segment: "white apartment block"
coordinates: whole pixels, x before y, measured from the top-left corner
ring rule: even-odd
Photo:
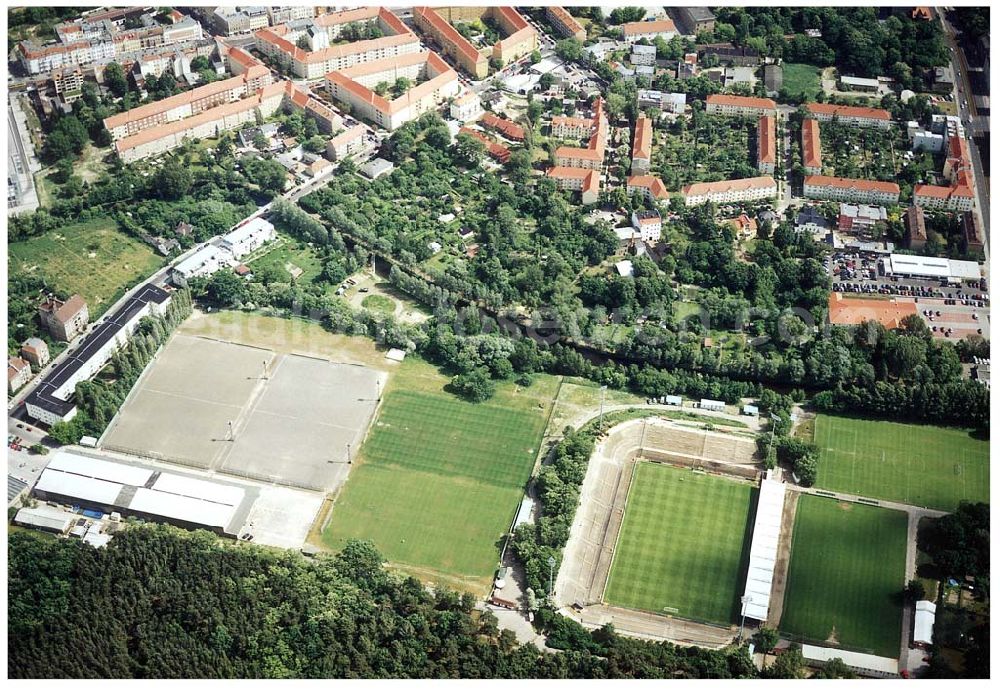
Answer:
[[[275,228],[271,223],[260,217],[255,217],[234,229],[222,237],[221,246],[230,252],[234,258],[240,259],[251,253],[276,237]]]
[[[832,177],[817,175],[811,175],[804,178],[803,191],[805,197],[810,198],[842,202],[890,206],[898,203],[900,191],[898,185],[894,183]]]
[[[456,98],[450,105],[450,113],[451,118],[463,123],[466,123],[478,119],[479,116],[483,114],[483,110],[479,96],[475,93],[470,91]]]
[[[728,116],[739,116],[760,117],[766,115],[776,116],[776,102],[770,99],[729,95],[725,94],[712,94],[706,98],[706,113]]]
[[[888,129],[892,124],[891,114],[887,110],[863,107],[836,105],[824,103],[809,103],[806,107],[811,116],[821,122],[830,122],[836,120],[841,123],[854,127]]]
[[[706,183],[699,183],[688,185],[682,188],[681,193],[685,200],[685,205],[694,206],[709,202],[718,203],[730,203],[749,202],[777,197],[777,184],[773,178],[768,176]]]

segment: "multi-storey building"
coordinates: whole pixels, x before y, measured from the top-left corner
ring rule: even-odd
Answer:
[[[577,20],[565,9],[559,6],[546,6],[545,10],[546,18],[564,38],[572,38],[578,41],[583,42],[587,37],[587,32]]]
[[[586,204],[596,203],[599,199],[600,183],[600,174],[598,170],[558,166],[550,168],[545,175],[555,181],[560,190],[579,191],[581,195],[581,203]]]
[[[326,154],[331,160],[338,161],[362,151],[368,148],[367,135],[370,130],[362,124],[358,124],[342,132],[333,138],[327,143]]]
[[[243,74],[228,79],[210,83],[192,90],[185,92],[114,115],[105,119],[103,123],[115,141],[134,135],[145,130],[193,116],[222,104],[235,102],[255,93],[272,82],[271,72],[263,65],[250,66]]]
[[[311,21],[301,21],[260,30],[254,35],[255,46],[259,52],[287,66],[297,78],[320,79],[330,72],[344,69],[360,64],[420,52],[420,40],[389,8],[368,7],[320,15]],[[370,25],[381,33],[382,37],[335,44],[347,26]],[[306,50],[296,45],[301,36],[309,36],[314,49]]]
[[[249,33],[267,27],[269,22],[268,10],[262,6],[244,6],[242,7],[217,7],[211,12],[210,21],[217,32],[227,36],[234,36]]]
[[[836,120],[842,123],[855,127],[887,129],[892,125],[891,114],[887,110],[855,106],[836,105],[825,103],[809,103],[806,107],[810,115],[821,122],[830,122]]]
[[[627,43],[631,44],[643,39],[653,42],[657,37],[669,40],[678,34],[678,33],[673,21],[669,19],[661,19],[663,20],[632,22],[626,23],[622,26],[624,39]]]
[[[856,203],[884,205],[894,205],[898,203],[900,190],[896,183],[867,180],[851,179],[818,175],[810,175],[805,178],[803,186],[804,196],[808,198]]]
[[[586,118],[563,116],[553,116],[551,124],[551,135],[556,138],[563,139],[578,139],[589,138],[593,129],[593,120]]]
[[[774,116],[767,115],[760,117],[758,128],[758,146],[757,156],[758,170],[763,174],[770,175],[774,174],[777,157],[776,152],[776,121]]]
[[[777,193],[777,185],[774,179],[768,175],[760,177],[693,184],[682,187],[681,193],[687,206],[699,205],[706,202],[727,203],[750,202],[775,197]]]
[[[12,394],[30,380],[32,375],[30,363],[19,357],[8,357],[8,393]]]
[[[963,240],[965,245],[966,251],[973,253],[982,252],[984,249],[984,233],[978,216],[973,211],[965,211],[962,216],[962,222]]]
[[[843,232],[871,235],[874,228],[878,222],[886,223],[888,216],[885,207],[861,204],[855,205],[841,202],[838,217],[838,229]]]
[[[293,21],[308,19],[314,17],[316,9],[308,4],[303,6],[291,6],[267,7],[267,12],[270,25],[274,26],[287,23]]]
[[[918,250],[922,249],[926,246],[927,236],[925,217],[923,209],[919,206],[914,205],[908,208],[905,215],[905,222],[908,233],[907,240],[907,247],[913,250]]]
[[[632,176],[648,174],[651,165],[653,138],[652,121],[643,116],[637,118],[633,136],[631,170]]]
[[[641,194],[648,200],[661,200],[669,198],[669,194],[665,186],[660,178],[647,175],[630,176],[627,180],[626,191],[630,197],[637,192]]]
[[[418,29],[429,36],[440,48],[445,55],[455,61],[460,68],[477,79],[485,78],[488,73],[488,58],[456,30],[451,22],[466,22],[488,18],[500,27],[503,37],[494,44],[491,56],[504,65],[517,60],[538,48],[538,34],[513,7],[414,7],[413,18]]]
[[[525,140],[525,133],[524,128],[509,120],[500,117],[491,112],[485,112],[480,120],[480,124],[487,128],[498,132],[508,139],[515,141],[522,142]]]
[[[746,116],[759,117],[767,115],[776,116],[776,102],[770,99],[722,94],[712,94],[706,98],[706,113],[733,116]]]
[[[822,174],[822,153],[819,124],[817,120],[809,119],[802,120],[802,163],[807,175],[818,175]]]
[[[464,123],[476,120],[483,114],[483,108],[479,97],[476,93],[469,91],[457,97],[450,105],[450,114],[451,118]]]
[[[594,104],[594,116],[591,126],[591,133],[587,148],[563,146],[557,148],[554,154],[557,167],[575,167],[596,170],[600,170],[603,164],[608,131],[608,122],[603,110],[603,102],[601,98],[596,98]]]
[[[967,184],[956,185],[947,187],[922,184],[914,185],[913,196],[916,206],[938,210],[946,210],[956,212],[972,211],[975,204],[974,194],[971,186]]]
[[[662,219],[660,213],[655,210],[641,210],[633,212],[631,217],[632,227],[639,231],[641,239],[646,242],[654,243],[659,241],[662,233]]]
[[[428,51],[358,65],[326,74],[326,87],[332,99],[349,104],[355,115],[373,122],[390,131],[430,110],[435,110],[449,99],[457,95],[461,89],[457,74],[435,53]],[[402,76],[417,84],[399,97],[391,101],[374,93],[373,88],[380,82],[392,82]]]

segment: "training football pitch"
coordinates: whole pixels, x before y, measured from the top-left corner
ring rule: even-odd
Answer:
[[[355,467],[336,501],[323,541],[337,550],[350,538],[371,539],[391,563],[422,578],[480,592],[489,582],[499,558],[498,544],[510,525],[535,460],[556,387],[556,379],[541,375],[529,389],[503,383],[491,401],[477,405],[459,399],[441,389],[448,380],[420,359],[407,359],[393,377],[378,417],[361,452],[361,465]]]
[[[747,532],[754,488],[748,483],[647,462],[638,462],[605,594],[605,603],[675,615],[698,620],[726,624],[735,622],[743,589],[744,561],[748,555]]]
[[[800,640],[837,643],[842,647],[895,658],[899,654],[902,610],[897,598],[904,586],[907,517],[904,512],[854,503],[843,503],[823,497],[802,495],[798,502],[792,542],[788,579],[780,630]]]
[[[972,438],[966,430],[818,415],[815,426],[815,442],[821,451],[816,487],[943,510],[954,510],[961,500],[989,502],[989,441]]]

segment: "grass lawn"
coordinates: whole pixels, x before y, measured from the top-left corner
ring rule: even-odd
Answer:
[[[374,311],[392,315],[395,311],[396,305],[390,298],[379,294],[369,294],[363,298],[361,305],[365,308]]]
[[[895,596],[903,590],[904,582],[907,518],[905,513],[866,505],[841,503],[827,498],[803,495],[798,502],[792,542],[788,579],[780,630],[798,639],[817,641],[835,641],[842,647],[895,658],[899,653],[902,609]]]
[[[498,544],[509,526],[534,463],[550,407],[557,390],[557,378],[537,375],[533,386],[524,389],[509,383],[500,385],[494,399],[478,405],[463,401],[442,390],[448,379],[420,359],[408,358],[392,376],[378,416],[356,466],[337,499],[323,541],[327,546],[337,550],[350,538],[371,538],[390,563],[423,579],[481,593],[488,587],[499,556]]]
[[[967,430],[819,415],[815,425],[815,442],[821,450],[816,487],[944,510],[954,510],[961,500],[989,502],[989,441],[972,438]]]
[[[669,612],[683,617],[725,624],[735,623],[739,608],[739,598],[743,591],[744,561],[748,555],[747,528],[751,521],[752,488],[750,484],[653,463],[639,462],[633,481],[604,599],[610,604],[659,612]]]
[[[253,269],[258,271],[267,268],[273,268],[291,279],[296,272],[301,271],[295,278],[298,284],[303,285],[311,283],[319,276],[323,268],[322,262],[316,250],[305,243],[285,235],[279,235],[281,242],[272,249],[250,262],[249,266]]]
[[[78,293],[87,301],[92,321],[101,314],[128,287],[154,272],[165,261],[151,247],[118,231],[113,220],[99,219],[63,227],[44,234],[8,245],[10,272],[33,274],[43,277],[51,288],[72,294]]]
[[[821,88],[820,69],[812,65],[801,63],[786,63],[783,65],[782,86],[791,94],[806,94],[812,99]]]

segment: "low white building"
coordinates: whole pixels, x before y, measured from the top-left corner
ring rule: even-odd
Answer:
[[[917,601],[915,608],[913,644],[923,646],[930,646],[933,642],[933,629],[935,622],[936,610],[936,606],[933,602],[926,600]]]
[[[632,277],[634,272],[632,260],[623,260],[616,263],[615,268],[619,276],[624,277]]]
[[[239,259],[255,250],[267,242],[272,240],[276,237],[275,228],[270,222],[258,216],[237,227],[222,237],[221,244],[234,258]]]
[[[176,285],[184,287],[190,279],[210,275],[222,268],[234,266],[236,262],[232,254],[224,248],[209,244],[200,249],[190,256],[174,266],[171,272],[171,279]]]
[[[656,47],[651,45],[646,45],[634,44],[632,50],[630,60],[633,65],[644,65],[651,66],[656,64]]]
[[[484,112],[479,97],[476,93],[469,91],[453,100],[449,108],[451,118],[459,121],[465,123],[475,120]]]
[[[881,678],[898,677],[899,667],[898,659],[884,657],[832,648],[803,644],[801,649],[802,655],[807,664],[816,667],[821,667],[831,660],[839,658],[849,668],[859,675],[868,677]]]

